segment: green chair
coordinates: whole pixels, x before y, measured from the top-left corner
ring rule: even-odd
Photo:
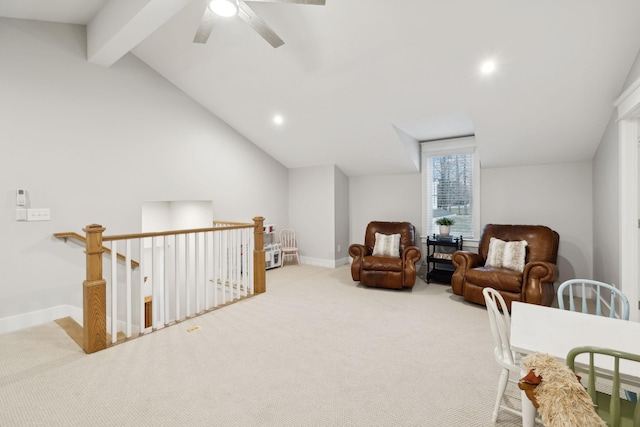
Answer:
[[[625,427],[629,426],[640,427],[640,407],[637,403],[621,398],[621,390],[619,366],[622,359],[640,363],[640,355],[620,351],[612,349],[589,346],[573,348],[568,354],[566,360],[567,365],[576,373],[575,360],[578,355],[585,353],[589,354],[589,362],[587,367],[588,377],[587,391],[596,406],[596,412],[610,427]],[[594,365],[594,355],[601,357],[611,357],[614,367],[613,372],[599,372]],[[596,390],[596,377],[604,378],[611,383],[611,394]]]

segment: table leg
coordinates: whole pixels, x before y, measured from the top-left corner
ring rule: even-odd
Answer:
[[[536,414],[537,413],[536,409],[523,390],[521,392],[521,401],[522,419],[522,423],[523,427],[534,427]]]

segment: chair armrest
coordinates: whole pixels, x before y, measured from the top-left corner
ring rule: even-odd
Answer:
[[[531,262],[525,265],[523,272],[523,279],[533,279],[537,280],[541,282],[548,282],[553,283],[558,279],[559,275],[559,271],[557,265],[549,262],[541,261],[534,261],[536,262]],[[531,280],[525,280],[525,282],[529,282]]]
[[[555,296],[555,291],[553,283],[559,278],[559,271],[557,265],[549,262],[541,261],[537,261],[526,264],[523,273],[522,302],[551,306]]]
[[[404,249],[402,255],[403,263],[406,267],[407,264],[414,264],[421,259],[421,253],[420,249],[416,246],[409,246]]]
[[[353,259],[351,266],[352,279],[355,281],[360,281],[360,272],[363,258],[369,254],[369,250],[365,245],[359,244],[352,244],[349,248],[349,254]]]
[[[368,250],[366,246],[361,244],[351,244],[349,248],[349,252],[350,256],[354,258],[354,259],[363,257],[369,255]]]
[[[465,271],[477,267],[484,265],[485,261],[479,254],[468,251],[455,251],[452,257],[452,263],[456,268]]]
[[[465,279],[465,275],[467,270],[484,265],[485,261],[479,254],[467,251],[455,251],[452,257],[452,263],[456,268],[451,279],[452,292],[457,295],[462,295]]]

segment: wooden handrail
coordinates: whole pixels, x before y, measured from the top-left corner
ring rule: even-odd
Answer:
[[[207,228],[173,230],[158,232],[152,232],[138,233],[115,235],[107,236],[103,236],[103,241],[111,241],[132,239],[154,237],[160,237],[183,234],[187,234],[207,232],[212,232],[248,228],[254,228],[255,224],[245,223],[237,223],[240,225],[222,226]]]
[[[70,238],[75,239],[81,242],[86,246],[86,237],[74,232],[62,232],[58,233],[54,233],[54,237],[66,240]],[[126,263],[126,258],[124,254],[116,253],[117,258]],[[131,259],[131,264],[133,268],[139,267],[139,262]],[[111,255],[111,249],[107,247],[102,246],[103,251]]]

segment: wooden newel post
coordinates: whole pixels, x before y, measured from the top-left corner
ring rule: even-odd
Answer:
[[[254,274],[254,294],[264,293],[266,290],[266,264],[264,246],[264,217],[254,217],[253,220],[255,225],[254,228]]]
[[[83,283],[83,348],[86,353],[93,353],[107,348],[106,322],[106,282],[102,276],[102,257],[103,253],[102,238],[102,234],[105,228],[97,224],[92,224],[85,227],[83,230],[86,234],[86,279]]]

